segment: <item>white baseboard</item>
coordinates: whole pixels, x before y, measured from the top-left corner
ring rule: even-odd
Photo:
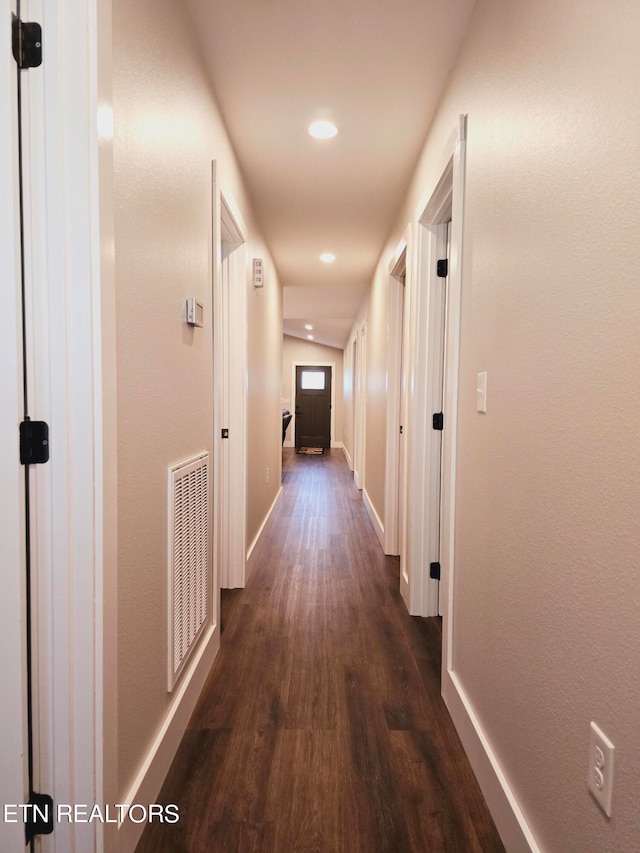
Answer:
[[[348,465],[350,470],[353,471],[353,463],[351,455],[350,455],[348,450],[344,444],[343,442],[342,449],[344,454]]]
[[[294,447],[294,443],[293,440],[286,439],[283,446],[285,447],[292,448]]]
[[[247,565],[264,529],[266,526],[282,495],[283,489],[282,485],[281,485],[276,496],[263,521],[247,552]]]
[[[220,630],[210,625],[191,663],[184,673],[162,724],[142,763],[135,779],[122,802],[129,805],[137,803],[145,805],[156,803],[160,790],[186,730],[187,725],[212,666],[220,646]],[[146,825],[125,819],[118,827],[118,853],[133,853]]]
[[[455,673],[450,671],[443,674],[443,697],[484,796],[503,843],[508,853],[541,853],[541,849],[538,845],[507,779],[500,766],[491,744],[482,728],[471,702]]]
[[[382,522],[375,509],[371,501],[365,487],[363,490],[363,500],[371,521],[373,525],[381,546],[384,552],[384,528]]]

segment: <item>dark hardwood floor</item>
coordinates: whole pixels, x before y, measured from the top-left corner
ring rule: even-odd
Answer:
[[[399,559],[384,556],[340,450],[321,456],[299,456],[284,450],[284,494],[253,555],[247,589],[222,592],[222,647],[158,800],[179,805],[181,818],[178,824],[148,824],[136,853],[268,853],[343,851],[347,853],[403,853],[407,851],[458,853],[499,853],[504,850],[440,695],[440,621],[409,617],[399,594]]]

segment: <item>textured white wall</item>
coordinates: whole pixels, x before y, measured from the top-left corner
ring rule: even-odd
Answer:
[[[629,1],[572,3],[480,0],[402,213],[380,265],[383,269],[431,178],[459,114],[468,113],[467,183],[463,283],[455,601],[454,665],[542,849],[555,853],[640,850],[640,727],[640,613],[638,587],[640,468],[639,415],[640,227],[640,115],[637,95],[640,85],[640,5]],[[613,818],[604,817],[586,789],[589,719],[595,719],[617,746]],[[475,412],[476,374],[488,370],[488,412]]]
[[[114,0],[115,241],[116,253],[118,407],[119,791],[125,793],[163,718],[169,698],[166,692],[166,525],[166,468],[200,451],[213,449],[213,427],[211,294],[211,160],[216,159],[226,187],[232,193],[249,228],[247,256],[264,257],[268,278],[264,290],[249,292],[249,403],[248,542],[253,538],[275,496],[279,477],[265,487],[263,473],[268,464],[277,472],[280,461],[278,412],[281,370],[281,294],[268,254],[257,236],[242,183],[184,8],[178,0]],[[185,298],[195,296],[205,305],[205,328],[193,329],[184,323]],[[269,430],[267,413],[273,413],[274,426]]]

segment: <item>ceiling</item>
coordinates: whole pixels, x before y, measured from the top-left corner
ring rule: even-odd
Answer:
[[[271,252],[283,289],[284,332],[301,338],[310,333],[303,326],[311,323],[316,341],[343,348],[398,212],[448,75],[456,57],[476,0],[187,0],[220,107],[247,184],[257,221]],[[313,140],[306,129],[315,119],[331,119],[340,131],[330,140]],[[323,265],[318,256],[327,250],[337,256],[335,262]]]

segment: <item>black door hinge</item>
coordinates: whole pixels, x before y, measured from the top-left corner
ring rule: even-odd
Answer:
[[[436,580],[441,580],[441,566],[440,562],[430,562],[430,578]]]
[[[42,64],[42,29],[40,24],[33,22],[23,22],[13,14],[12,29],[12,45],[13,55],[19,67],[25,69],[37,67]]]
[[[37,835],[47,835],[52,833],[54,828],[54,806],[52,797],[48,795],[32,792],[29,799],[28,807],[28,813],[25,820],[25,827],[26,843],[29,844]]]
[[[20,461],[22,465],[27,465],[40,464],[48,462],[50,454],[49,437],[49,428],[47,423],[43,421],[32,421],[28,418],[20,424]]]
[[[438,413],[433,413],[433,430],[443,430],[444,417],[442,412]]]
[[[448,274],[448,259],[442,259],[437,261],[437,276],[441,278],[446,278]]]
[[[403,434],[403,425],[400,425],[399,432],[400,430],[400,434]]]
[[[224,439],[228,439],[229,437],[229,429],[227,428],[222,428],[221,431],[221,438]]]

